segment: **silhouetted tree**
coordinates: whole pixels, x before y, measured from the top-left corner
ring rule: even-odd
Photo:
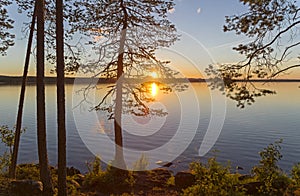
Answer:
[[[78,65],[80,49],[80,44],[79,42],[72,45],[68,43],[64,42],[63,15],[63,8],[62,1],[57,1],[45,0],[44,12],[46,13],[44,19],[44,45],[46,45],[46,57],[47,61],[53,64],[57,63],[57,67],[52,71],[57,73],[57,111],[58,133],[58,189],[59,195],[66,195],[66,138],[65,115],[65,101],[64,78],[65,70],[67,74],[68,73],[72,73],[77,70]],[[34,0],[25,1],[17,0],[19,7],[19,12],[25,12],[29,16],[35,15],[31,10],[34,3]],[[66,40],[70,41],[71,37],[71,34],[68,34]],[[63,53],[66,49],[67,54]],[[67,63],[66,62],[67,66],[65,66],[65,58]],[[52,44],[55,42],[56,40],[56,44]],[[37,51],[39,49],[37,46]]]
[[[19,102],[17,117],[16,127],[14,140],[14,144],[11,162],[10,164],[9,173],[10,178],[15,178],[16,176],[16,168],[18,153],[20,139],[22,122],[23,110],[24,101],[25,97],[26,83],[30,58],[34,31],[36,18],[36,5],[34,8],[34,14],[33,14],[30,28],[30,32],[28,42],[26,54],[22,80]]]
[[[9,18],[8,12],[6,7],[11,4],[11,1],[7,0],[0,0],[0,53],[1,55],[5,55],[8,48],[14,45],[14,41],[15,35],[14,35],[8,31],[13,28],[13,24],[14,22],[13,20]]]
[[[43,186],[44,195],[52,195],[53,193],[50,171],[48,163],[47,143],[46,138],[46,129],[45,106],[45,95],[44,72],[45,61],[44,50],[44,15],[45,11],[44,6],[44,0],[37,0],[37,58],[37,77],[36,81],[37,93],[36,101],[37,99],[37,131],[39,163],[40,171],[40,176]]]
[[[56,0],[56,53],[57,61],[56,59],[57,65],[57,117],[58,129],[57,127],[58,135],[58,195],[63,196],[67,196],[66,173],[66,136],[65,113],[65,96],[64,71],[65,67],[64,62],[64,39],[63,16],[63,0]]]
[[[214,78],[213,87],[219,88],[223,88],[220,82],[224,82],[227,95],[238,102],[238,107],[243,107],[247,104],[251,104],[255,101],[255,97],[276,93],[267,89],[260,89],[251,82],[251,79],[272,79],[289,70],[300,67],[299,60],[300,57],[298,52],[300,44],[299,34],[300,18],[299,13],[300,9],[297,5],[295,1],[283,0],[239,0],[248,7],[248,11],[239,15],[226,16],[226,24],[223,31],[233,31],[239,35],[241,34],[253,39],[248,43],[239,45],[233,49],[245,56],[245,60],[235,64],[223,64],[218,67],[211,66],[205,71]],[[241,79],[247,82],[237,83]]]
[[[155,56],[155,51],[160,48],[164,47],[168,47],[178,39],[175,26],[167,19],[167,14],[174,6],[173,0],[157,0],[149,1],[127,0],[112,0],[96,1],[98,0],[84,1],[75,1],[68,11],[69,20],[73,31],[78,31],[83,33],[89,37],[94,37],[89,42],[97,52],[97,59],[94,59],[85,65],[81,65],[81,70],[85,73],[93,73],[95,77],[105,77],[109,79],[116,79],[117,83],[111,87],[109,91],[95,108],[105,110],[109,112],[114,120],[116,150],[115,155],[116,166],[125,168],[122,150],[122,127],[121,120],[122,112],[126,112],[135,115],[147,115],[151,113],[162,113],[162,111],[151,111],[145,103],[154,99],[146,95],[147,89],[147,85],[130,82],[130,79],[145,79],[152,72],[157,72],[160,78],[174,78],[175,73],[166,65],[170,62],[159,61]],[[103,101],[110,95],[115,95],[115,99],[114,104],[106,106]]]
[[[64,88],[63,91],[60,89],[64,87],[64,82],[61,78],[61,74],[58,74],[58,101],[58,108],[59,106],[58,113],[58,130],[60,130],[59,137],[59,151],[62,152],[58,159],[59,161],[59,185],[59,189],[66,189],[65,177],[66,169],[66,165],[65,160],[66,154],[64,149],[66,148],[65,142],[65,134],[62,133],[65,132],[65,121],[64,114],[65,116],[64,107]],[[22,111],[23,107],[25,90],[26,78],[28,70],[28,66],[30,57],[32,41],[33,34],[35,21],[35,10],[32,15],[32,22],[31,22],[29,38],[27,51],[23,76],[21,93],[20,94],[20,101],[17,120],[16,133],[15,137],[14,150],[10,167],[10,177],[15,179],[15,172],[17,160],[19,143],[20,137],[20,129],[22,121]],[[58,52],[59,65],[64,64],[64,57],[59,57],[64,53]],[[29,9],[30,8],[24,5],[30,6],[29,2],[25,3],[23,1],[20,7]],[[63,41],[63,36],[56,36],[57,39]],[[60,45],[58,44],[59,45],[57,51],[62,51],[59,49]],[[59,66],[60,68],[64,69],[64,66]],[[65,71],[60,69],[60,73]],[[63,95],[63,103],[61,100]],[[31,13],[28,9],[27,12]],[[61,28],[60,31],[64,31]],[[62,47],[63,49],[63,44]]]

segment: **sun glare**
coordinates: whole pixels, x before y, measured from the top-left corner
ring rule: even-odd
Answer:
[[[156,96],[157,95],[158,87],[157,89],[157,84],[153,82],[151,85],[151,92],[152,96]]]
[[[158,78],[158,74],[156,72],[152,72],[151,75],[153,78]]]

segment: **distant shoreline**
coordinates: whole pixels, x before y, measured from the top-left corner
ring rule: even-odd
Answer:
[[[88,84],[92,82],[94,80],[98,80],[97,83],[100,84],[111,83],[115,83],[116,81],[115,79],[97,78],[99,79],[84,78],[66,77],[65,79],[65,83],[68,84],[74,84],[75,79],[76,79],[76,83],[81,84]],[[1,76],[0,74],[0,85],[17,85],[21,84],[22,80],[22,76]],[[300,82],[300,79],[271,79],[273,80],[267,79],[253,79],[249,81],[252,82]],[[187,81],[192,83],[199,82],[208,82],[210,81],[202,78],[179,78],[178,77],[177,82],[187,82]],[[56,84],[56,77],[45,77],[45,84]],[[32,84],[33,85],[36,81],[36,77],[34,76],[30,76],[28,77],[27,78],[27,83],[28,85]],[[237,82],[244,82],[247,80],[234,80]]]

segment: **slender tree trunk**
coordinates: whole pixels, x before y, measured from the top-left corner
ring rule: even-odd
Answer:
[[[34,11],[31,23],[30,32],[28,42],[24,68],[23,73],[21,89],[19,101],[19,104],[17,118],[15,134],[14,141],[14,145],[13,150],[12,157],[9,170],[9,177],[14,179],[15,177],[16,179],[16,167],[18,154],[19,146],[21,131],[22,122],[23,110],[24,100],[25,96],[26,84],[27,77],[29,64],[30,58],[31,49],[33,37],[35,23],[36,17],[36,4],[35,2]]]
[[[126,169],[126,166],[123,153],[123,148],[122,127],[122,121],[121,123],[122,115],[122,107],[123,81],[123,66],[124,52],[126,36],[127,24],[127,13],[125,8],[123,5],[123,1],[121,1],[121,6],[125,15],[123,23],[123,26],[120,38],[120,42],[119,46],[117,68],[117,74],[116,95],[115,116],[114,122],[115,136],[115,144],[116,142],[115,151],[115,156],[116,166],[119,168]]]
[[[56,44],[57,66],[57,112],[58,134],[58,196],[67,196],[66,177],[66,137],[65,114],[65,97],[64,74],[64,41],[63,18],[63,0],[56,0]]]
[[[121,77],[118,77],[119,80],[118,81],[116,85],[116,97],[115,114],[114,121],[115,141],[115,166],[119,168],[124,169],[126,168],[126,165],[124,160],[123,149],[122,127],[121,116],[122,118],[122,94],[123,82]],[[123,63],[119,64],[118,65],[118,70],[122,68],[119,67],[119,65],[123,66]]]
[[[39,160],[40,172],[40,178],[43,184],[44,191],[43,195],[47,196],[49,195],[53,195],[53,192],[51,179],[50,172],[48,164],[47,145],[46,138],[46,129],[45,106],[45,95],[44,72],[44,17],[44,13],[45,7],[44,0],[37,0],[37,77],[36,81],[37,91],[37,127],[38,149]]]

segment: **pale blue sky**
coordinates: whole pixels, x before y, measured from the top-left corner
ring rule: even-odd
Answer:
[[[226,63],[235,62],[242,59],[236,52],[232,50],[232,47],[242,42],[248,41],[245,37],[236,35],[233,33],[223,33],[223,27],[226,15],[231,15],[244,12],[247,9],[237,0],[176,0],[176,6],[174,10],[170,11],[169,18],[176,26],[182,36],[180,41],[170,48],[159,51],[157,53],[160,58],[171,60],[173,65],[186,76],[191,77],[196,77],[201,74],[207,65],[211,63]],[[21,33],[22,23],[31,20],[16,13],[16,7],[12,6],[10,9],[11,16],[16,20],[14,31],[17,37],[15,46],[8,50],[8,56],[0,58],[0,75],[21,75],[22,71],[27,40],[24,38],[24,34]],[[30,65],[30,75],[35,75],[34,59]],[[48,76],[52,65],[48,65],[47,74]]]

